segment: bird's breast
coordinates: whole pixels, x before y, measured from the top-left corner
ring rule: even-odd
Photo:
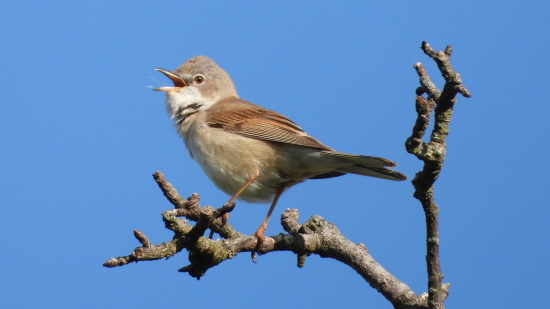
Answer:
[[[223,131],[222,129],[209,127],[199,118],[192,123],[184,135],[185,144],[190,154],[217,187],[231,196],[240,189],[252,175],[259,174],[258,178],[242,192],[239,198],[246,201],[255,202],[268,202],[272,199],[276,188],[286,181],[276,168],[277,154],[273,146],[270,142],[254,139]]]

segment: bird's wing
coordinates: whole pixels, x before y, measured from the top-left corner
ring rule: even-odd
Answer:
[[[252,138],[275,142],[305,146],[323,150],[333,150],[315,139],[302,130],[298,125],[286,117],[274,111],[266,109],[249,102],[236,98],[229,98],[221,101],[209,108],[206,122],[210,127],[219,128],[227,132],[233,133]]]

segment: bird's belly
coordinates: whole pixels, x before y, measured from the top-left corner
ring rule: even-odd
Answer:
[[[185,139],[185,143],[193,159],[197,161],[203,170],[219,189],[230,195],[235,194],[246,182],[252,176],[258,174],[258,178],[241,193],[238,198],[250,202],[270,202],[274,195],[277,187],[288,181],[274,168],[277,154],[271,143],[242,136],[207,127],[192,129]]]

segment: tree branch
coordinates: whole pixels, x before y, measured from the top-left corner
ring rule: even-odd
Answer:
[[[161,172],[157,171],[153,176],[162,191],[175,208],[162,213],[166,228],[174,232],[173,240],[157,245],[151,244],[145,235],[137,230],[133,233],[141,244],[129,255],[110,259],[102,265],[109,267],[121,266],[134,262],[168,258],[184,249],[188,250],[190,264],[179,269],[198,279],[205,275],[206,271],[222,262],[232,258],[242,252],[257,252],[264,254],[275,251],[289,251],[297,254],[297,267],[303,267],[307,256],[313,254],[334,259],[344,263],[352,268],[392,303],[395,308],[427,308],[427,295],[417,295],[405,284],[392,275],[375,261],[363,244],[356,244],[344,237],[336,227],[319,216],[313,216],[302,224],[298,223],[298,210],[287,209],[281,216],[281,225],[287,233],[266,237],[258,251],[256,238],[237,232],[224,218],[233,208],[235,204],[227,204],[216,210],[209,206],[202,207],[198,205],[199,197],[196,193],[184,200],[172,185],[168,183]],[[215,240],[203,236],[207,228],[215,231],[223,239]],[[197,222],[192,226],[186,220]],[[187,220],[177,217],[184,216]]]
[[[444,308],[444,302],[448,294],[449,284],[442,284],[443,277],[440,266],[439,255],[438,206],[435,202],[433,184],[438,178],[444,162],[446,151],[446,141],[449,131],[449,126],[457,93],[461,94],[465,97],[471,97],[470,93],[463,85],[459,74],[454,71],[450,63],[450,57],[452,53],[452,47],[448,46],[444,51],[434,51],[428,43],[423,42],[421,49],[436,62],[445,80],[443,91],[439,90],[433,83],[420,62],[414,65],[420,80],[420,86],[416,91],[416,108],[418,116],[412,133],[405,143],[407,151],[424,162],[423,170],[418,172],[412,182],[415,189],[414,195],[421,203],[425,213],[427,232],[426,236],[427,244],[427,254],[426,258],[428,275],[428,308]],[[429,142],[425,143],[422,139],[428,127],[431,112],[434,111],[434,125]],[[427,93],[427,98],[422,97],[423,93]]]

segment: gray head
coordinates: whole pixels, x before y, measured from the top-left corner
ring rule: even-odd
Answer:
[[[161,87],[153,90],[166,92],[167,95],[166,104],[167,111],[170,117],[175,119],[177,124],[185,124],[190,120],[192,115],[208,108],[223,99],[238,96],[233,83],[228,74],[222,69],[211,59],[205,56],[197,56],[188,60],[175,70],[171,72],[163,69],[156,69],[171,79],[174,84],[174,87]]]
[[[221,99],[229,97],[238,97],[236,90],[232,81],[228,74],[211,59],[205,56],[197,56],[190,59],[185,62],[175,70],[171,72],[161,69],[156,69],[164,74],[173,81],[175,87],[163,87],[154,89],[169,92],[165,90],[175,91],[182,90],[176,88],[196,87],[204,99],[218,101]]]

